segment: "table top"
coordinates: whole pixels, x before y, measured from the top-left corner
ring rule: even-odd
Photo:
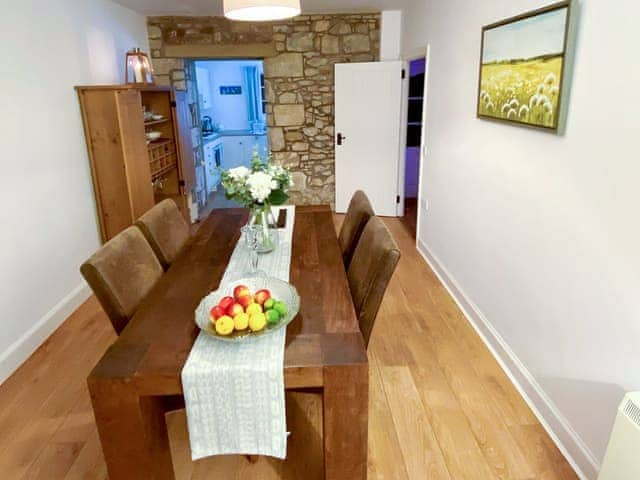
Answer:
[[[182,393],[180,374],[199,330],[194,321],[194,311],[202,298],[217,288],[240,235],[240,228],[247,222],[248,212],[243,209],[214,210],[145,300],[115,343],[109,348],[89,376],[89,381],[134,381],[140,395],[173,395]],[[360,332],[334,227],[331,210],[328,206],[296,207],[293,237],[290,280],[301,296],[300,312],[287,328],[284,372],[285,388],[322,387],[323,372],[326,367],[367,363],[366,349]]]

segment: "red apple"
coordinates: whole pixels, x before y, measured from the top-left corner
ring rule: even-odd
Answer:
[[[250,304],[254,303],[254,299],[251,295],[247,294],[248,295],[239,296],[241,297],[237,298],[237,302],[241,305],[246,309]]]
[[[232,318],[233,318],[237,315],[244,313],[244,309],[242,305],[238,303],[234,303],[227,311],[227,314]]]
[[[219,320],[218,319],[226,314],[225,310],[218,305],[211,308],[210,313],[211,317],[215,320]]]
[[[236,300],[236,302],[240,298],[244,296],[250,295],[250,291],[247,286],[243,285],[239,285],[235,287],[233,291],[233,295]]]
[[[271,299],[271,294],[269,290],[265,289],[260,289],[262,290],[258,290],[254,296],[255,302],[261,305],[263,305],[270,297]]]
[[[227,311],[234,303],[234,299],[230,296],[226,296],[221,299],[218,304],[223,310]]]

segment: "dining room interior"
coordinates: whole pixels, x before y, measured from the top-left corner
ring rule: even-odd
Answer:
[[[626,480],[640,479],[640,330],[638,326],[640,271],[636,148],[639,65],[634,58],[640,5],[635,1],[447,0],[24,0],[0,5],[3,101],[0,133],[4,154],[0,368],[0,478],[127,480],[281,479]],[[19,180],[27,167],[31,173],[27,188]]]

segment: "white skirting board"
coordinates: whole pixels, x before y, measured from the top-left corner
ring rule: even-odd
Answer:
[[[43,342],[92,294],[87,284],[84,282],[75,288],[48,312],[4,352],[0,356],[0,385],[23,364]]]
[[[480,310],[469,298],[443,265],[429,249],[425,243],[419,240],[417,246],[419,252],[458,305],[467,319],[479,335],[508,377],[525,400],[547,432],[582,480],[596,480],[600,464],[589,449],[517,356]]]

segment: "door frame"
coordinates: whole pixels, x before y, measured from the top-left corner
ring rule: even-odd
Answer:
[[[398,161],[399,165],[398,172],[397,189],[400,200],[397,205],[397,217],[404,217],[405,199],[406,153],[407,143],[407,123],[409,98],[410,64],[412,61],[425,59],[425,95],[423,101],[421,142],[420,150],[417,207],[416,246],[418,241],[418,235],[420,230],[422,203],[422,176],[424,161],[426,154],[426,122],[427,100],[426,93],[427,89],[430,54],[430,45],[426,45],[424,49],[417,49],[410,53],[404,56],[404,68],[407,73],[403,81],[402,100],[402,107],[401,136],[400,149]]]
[[[421,229],[422,211],[427,211],[429,207],[427,199],[422,199],[424,170],[425,160],[428,153],[427,140],[427,124],[428,118],[427,114],[428,108],[428,89],[431,53],[431,45],[427,44],[424,52],[425,62],[425,76],[423,100],[422,123],[421,141],[419,161],[418,182],[417,210],[416,231],[416,247],[419,248],[419,236]]]

